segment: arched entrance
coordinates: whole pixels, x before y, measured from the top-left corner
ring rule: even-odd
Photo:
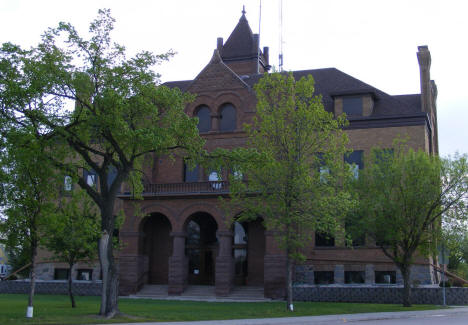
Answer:
[[[218,240],[216,236],[216,232],[218,227],[216,221],[209,213],[199,212],[190,216],[185,225],[187,235],[186,244],[186,255],[188,259],[188,283],[191,284],[214,285],[215,279],[215,263],[218,250]]]
[[[168,282],[169,258],[172,252],[172,238],[170,237],[171,229],[171,225],[167,217],[159,213],[155,213],[145,218],[142,223],[142,230],[143,236],[141,244],[142,255],[147,256],[147,266],[145,271],[147,272],[146,282],[150,284],[167,284]]]
[[[233,222],[233,253],[235,268],[235,285],[243,285],[262,286],[264,282],[264,266],[265,244],[264,225],[263,227],[261,218],[250,222]]]

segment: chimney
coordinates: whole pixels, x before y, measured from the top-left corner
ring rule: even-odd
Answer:
[[[422,111],[429,113],[431,110],[432,104],[431,85],[430,76],[431,56],[427,46],[419,46],[418,49],[417,56],[419,64],[420,72],[421,101]]]
[[[222,37],[218,37],[217,40],[217,50],[220,51],[222,50],[223,44],[223,39]]]
[[[269,47],[264,47],[263,50],[263,55],[265,59],[265,64],[268,65],[269,65]]]
[[[257,52],[258,54],[259,46],[259,34],[253,34],[253,48],[256,54]]]
[[[417,54],[420,70],[421,103],[421,110],[427,114],[431,122],[431,134],[429,140],[429,152],[432,154],[438,154],[438,134],[436,101],[438,92],[437,91],[437,87],[434,81],[430,79],[431,56],[427,46],[419,46]]]

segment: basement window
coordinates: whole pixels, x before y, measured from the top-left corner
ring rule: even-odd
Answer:
[[[54,271],[54,280],[67,280],[69,275],[69,269],[63,268],[55,268]]]
[[[315,271],[314,274],[314,283],[319,285],[328,284],[333,284],[334,282],[334,272],[332,271]]]
[[[375,283],[380,284],[395,284],[396,282],[396,271],[375,271]]]
[[[91,281],[92,279],[92,274],[93,270],[91,269],[78,269],[77,272],[77,280]]]
[[[345,283],[348,284],[360,284],[365,283],[365,272],[363,271],[346,271],[344,272],[345,278]]]

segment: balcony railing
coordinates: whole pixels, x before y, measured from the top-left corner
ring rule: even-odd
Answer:
[[[178,183],[158,184],[144,184],[143,195],[171,195],[194,194],[224,194],[229,193],[229,181],[209,181],[205,182]]]

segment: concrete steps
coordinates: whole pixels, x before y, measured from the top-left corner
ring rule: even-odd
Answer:
[[[240,286],[233,288],[229,296],[217,297],[215,294],[215,286],[199,285],[189,285],[186,289],[180,296],[169,296],[167,292],[169,287],[166,285],[145,285],[137,294],[129,296],[132,298],[147,298],[152,299],[175,300],[215,301],[260,302],[270,301],[272,300],[264,297],[263,287]]]

